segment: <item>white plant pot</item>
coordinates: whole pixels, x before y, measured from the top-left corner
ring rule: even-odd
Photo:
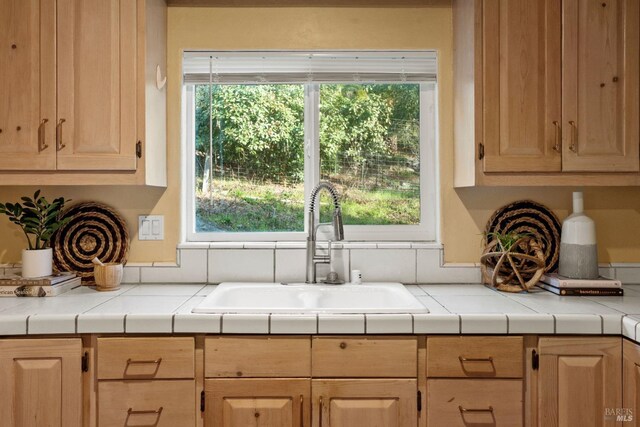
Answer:
[[[34,278],[46,276],[50,276],[52,273],[52,251],[51,247],[46,249],[30,250],[26,249],[22,250],[22,272],[21,274],[23,278]]]

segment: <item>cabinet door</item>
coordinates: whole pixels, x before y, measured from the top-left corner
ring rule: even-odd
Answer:
[[[308,427],[310,418],[310,380],[300,379],[206,379],[205,384],[206,407],[205,424],[220,427]]]
[[[367,379],[341,380],[329,380],[312,380],[313,408],[313,427],[403,427],[416,426],[418,417],[417,406],[417,380],[399,379],[372,380]]]
[[[136,170],[136,63],[137,57],[136,40],[137,0],[58,0],[58,115],[57,128],[58,170]]]
[[[48,170],[55,169],[56,163],[54,140],[54,126],[56,111],[56,72],[55,1],[23,0],[1,0],[0,5],[0,77],[0,166],[0,170]]]
[[[484,172],[549,172],[561,170],[560,140],[561,110],[561,10],[560,0],[484,0],[483,5],[483,53],[484,57],[483,84],[483,142],[485,147]]]
[[[538,424],[542,427],[589,427],[617,425],[608,412],[621,407],[622,399],[622,345],[621,338],[590,337],[578,338],[545,338],[539,339],[538,406]]]
[[[639,170],[639,79],[639,50],[640,2],[635,0],[563,0],[563,138],[563,171],[595,171],[622,172]]]
[[[625,426],[633,427],[640,426],[640,422],[637,417],[640,417],[640,346],[624,339],[623,346],[623,388],[624,404],[622,405],[623,411],[619,415],[621,416]]]
[[[0,401],[0,426],[5,427],[19,426],[24,427],[79,427],[82,423],[81,339],[27,339],[21,340],[5,339],[0,341],[0,390],[9,391],[2,394]]]

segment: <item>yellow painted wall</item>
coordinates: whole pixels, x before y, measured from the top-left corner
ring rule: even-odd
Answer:
[[[182,49],[437,49],[439,54],[440,140],[442,237],[447,262],[475,262],[478,258],[482,230],[487,219],[496,208],[516,199],[531,198],[552,207],[562,219],[570,208],[572,188],[453,189],[452,102],[452,27],[450,6],[435,1],[436,6],[412,8],[170,8],[168,18],[168,142],[169,184],[168,189],[100,187],[46,187],[45,194],[52,197],[60,195],[77,200],[98,200],[109,204],[121,211],[129,223],[132,236],[131,261],[171,261],[175,259],[175,248],[179,238],[180,172],[180,66]],[[597,222],[601,262],[640,262],[640,190],[633,188],[586,189],[586,210]],[[139,242],[135,239],[137,216],[146,212],[166,215],[164,242]],[[0,222],[0,263],[19,261],[23,238],[18,230],[2,218]],[[0,187],[0,201],[16,200],[22,194],[33,192],[31,187]]]

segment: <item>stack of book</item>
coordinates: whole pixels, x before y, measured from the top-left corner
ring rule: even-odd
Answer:
[[[574,296],[623,296],[622,283],[618,280],[614,280],[603,277],[596,279],[574,279],[566,278],[555,273],[543,275],[537,286],[541,288],[559,295]]]
[[[18,275],[0,276],[0,297],[36,297],[55,296],[68,291],[76,287],[81,285],[81,278],[76,276],[74,272],[66,272],[62,273],[56,273],[50,276],[31,279],[24,278]]]

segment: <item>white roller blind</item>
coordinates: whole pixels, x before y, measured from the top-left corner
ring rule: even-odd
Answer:
[[[184,84],[207,84],[211,82],[219,84],[258,83],[298,83],[367,82],[420,82],[435,81],[437,74],[437,60],[435,51],[378,51],[356,52],[346,51],[334,52],[318,51],[310,52],[290,51],[268,52],[184,52],[183,65]]]

